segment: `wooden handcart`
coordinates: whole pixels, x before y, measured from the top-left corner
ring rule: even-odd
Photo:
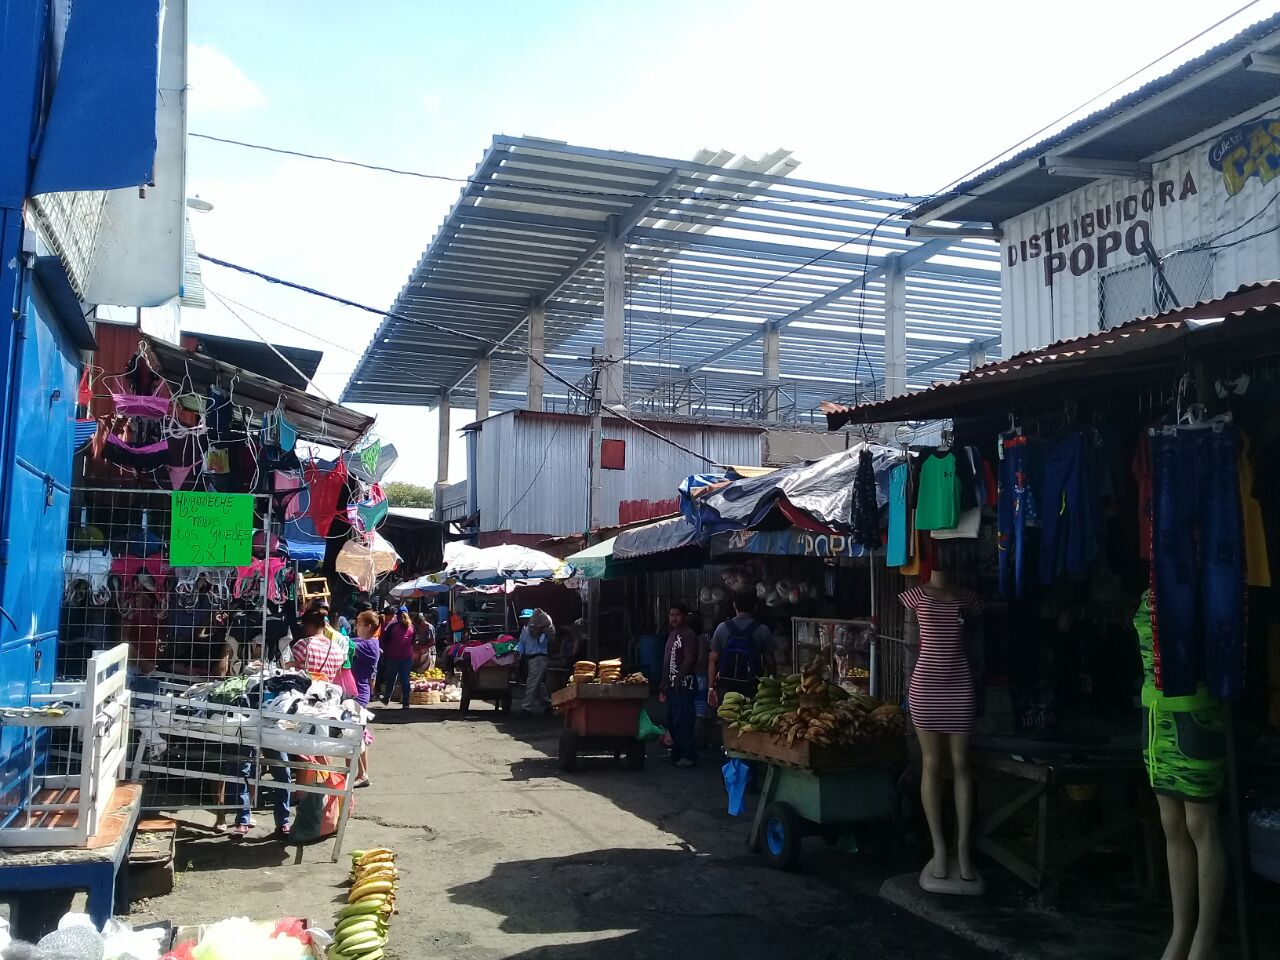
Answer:
[[[571,683],[550,695],[554,712],[564,715],[565,723],[559,742],[559,760],[561,768],[567,772],[575,770],[578,756],[583,753],[612,754],[615,760],[625,757],[627,768],[634,770],[643,769],[645,761],[645,743],[637,737],[641,710],[649,697],[649,686],[645,684],[589,684]]]
[[[467,658],[463,657],[461,661],[461,697],[459,703],[460,712],[465,714],[469,710],[472,699],[491,702],[496,710],[509,714],[511,710],[516,667],[512,665],[485,664],[477,670],[472,669]]]
[[[742,732],[726,729],[723,738],[727,756],[765,764],[767,770],[749,836],[750,850],[760,853],[767,865],[780,869],[793,869],[798,861],[803,837],[820,836],[828,845],[852,852],[861,850],[885,859],[892,853],[895,834],[894,818],[897,776],[907,762],[905,740],[899,737],[869,742],[857,751],[823,747],[801,739],[791,745],[767,732]]]

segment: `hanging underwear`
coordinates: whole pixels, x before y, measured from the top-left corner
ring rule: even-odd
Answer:
[[[108,461],[122,468],[143,472],[155,470],[167,464],[169,453],[168,442],[163,440],[142,446],[130,446],[113,433],[108,433],[103,453]]]
[[[345,465],[340,458],[332,471],[324,471],[314,462],[306,464],[303,469],[303,474],[310,493],[308,513],[313,522],[317,532],[322,537],[326,537],[334,520],[342,516],[336,509],[347,481],[347,474]]]
[[[348,523],[360,533],[368,533],[374,531],[389,511],[389,504],[381,486],[375,483],[368,489],[368,494],[363,500],[348,505],[347,512]]]
[[[140,395],[112,392],[111,396],[115,407],[115,411],[118,415],[152,419],[162,419],[168,416],[170,405],[170,398],[156,395]]]
[[[360,451],[359,456],[362,464],[369,475],[370,479],[376,479],[376,471],[381,455],[381,441],[375,440]]]
[[[272,470],[272,489],[277,498],[278,503],[284,514],[286,521],[296,519],[306,513],[306,509],[302,503],[303,480],[300,474],[295,471]]]
[[[128,554],[113,558],[110,571],[119,611],[127,617],[138,607],[138,593],[151,594],[155,600],[153,607],[161,619],[167,612],[168,575],[170,570],[164,560],[158,555],[139,556]]]
[[[104,550],[67,551],[64,558],[64,602],[71,603],[81,584],[87,585],[90,592],[90,600],[95,605],[101,606],[109,602],[111,596],[109,582],[113,564],[111,552]]]
[[[74,427],[74,452],[78,454],[84,452],[95,436],[98,426],[97,420],[93,418],[77,418]]]
[[[283,603],[283,597],[279,575],[287,563],[283,558],[273,557],[265,561],[256,559],[248,566],[237,568],[237,577],[233,590],[234,597],[238,600],[244,599],[256,602],[261,599],[264,579],[268,598],[273,603]]]
[[[85,367],[80,378],[77,390],[77,406],[86,409],[92,404],[92,390],[90,382],[90,371],[88,367]]]
[[[198,444],[193,437],[176,437],[171,435],[168,440],[168,457],[167,468],[172,489],[176,491],[182,489],[191,475],[203,461]]]
[[[221,606],[232,598],[231,578],[235,572],[234,568],[177,567],[173,569],[176,579],[174,591],[184,599],[183,604],[189,608],[198,601],[199,588],[202,583],[210,585],[209,597],[214,606]]]
[[[287,421],[282,414],[278,416],[278,445],[281,450],[286,453],[291,452],[295,449],[298,437],[298,431],[296,427],[288,421]]]

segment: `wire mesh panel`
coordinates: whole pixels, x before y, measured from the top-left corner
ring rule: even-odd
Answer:
[[[1099,287],[1100,328],[1108,329],[1136,318],[1155,315],[1171,309],[1196,303],[1212,296],[1212,282],[1215,253],[1208,248],[1190,248],[1169,255],[1158,261],[1159,267],[1148,259],[1138,259],[1102,277]]]
[[[236,738],[166,737],[159,731],[172,725],[173,717],[155,708],[152,698],[162,683],[180,684],[184,690],[202,683],[241,689],[266,671],[289,633],[284,607],[294,599],[294,567],[270,552],[271,498],[253,495],[254,560],[245,567],[173,567],[168,563],[172,496],[169,491],[119,488],[75,487],[64,564],[64,586],[57,673],[63,679],[81,678],[92,654],[121,642],[127,645],[135,715],[132,754],[136,773],[145,774],[144,807],[241,807],[240,796],[227,796],[226,782],[243,784],[247,763],[251,783],[259,779],[255,751],[241,747]],[[156,776],[146,775],[145,760],[163,754],[166,759]]]

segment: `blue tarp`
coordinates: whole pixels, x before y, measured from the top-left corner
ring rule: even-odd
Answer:
[[[51,105],[39,146],[31,195],[71,191],[107,190],[146,184],[152,179],[157,145],[157,109],[160,39],[160,0],[76,0],[67,29]]]

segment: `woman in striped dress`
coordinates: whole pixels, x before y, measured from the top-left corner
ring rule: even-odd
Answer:
[[[958,830],[957,856],[960,880],[968,882],[977,880],[972,861],[972,829],[974,790],[969,760],[970,741],[975,719],[976,690],[964,642],[964,619],[981,614],[981,602],[974,592],[954,587],[942,571],[935,570],[928,584],[910,588],[899,597],[914,619],[919,633],[918,656],[910,681],[908,701],[911,718],[921,747],[922,759],[921,797],[934,851],[928,870],[935,879],[943,880],[949,877],[942,811],[943,758],[949,754],[953,772]]]

